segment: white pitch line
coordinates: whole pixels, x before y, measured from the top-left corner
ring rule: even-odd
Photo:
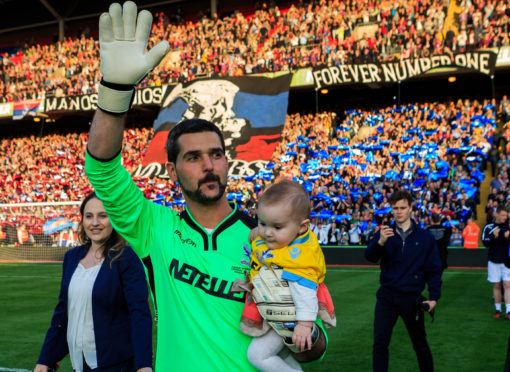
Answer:
[[[15,369],[3,367],[0,367],[0,371],[7,372],[31,372],[30,370],[22,369]]]

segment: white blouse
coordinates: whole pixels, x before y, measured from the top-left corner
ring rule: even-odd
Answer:
[[[94,283],[101,267],[102,262],[87,269],[80,262],[74,272],[69,285],[68,294],[68,315],[67,338],[71,363],[73,368],[77,372],[83,372],[83,356],[87,364],[92,369],[97,368],[97,359],[93,320],[92,309],[92,291]]]

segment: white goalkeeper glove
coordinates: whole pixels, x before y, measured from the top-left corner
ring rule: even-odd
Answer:
[[[127,112],[130,108],[134,93],[134,86],[140,82],[146,75],[158,65],[169,50],[169,45],[167,41],[162,41],[145,54],[152,24],[152,14],[144,9],[137,15],[137,5],[131,1],[126,1],[122,7],[117,3],[110,4],[109,13],[104,13],[100,16],[99,25],[100,59],[100,67],[102,78],[98,91],[98,106],[104,111],[114,114],[121,114]]]

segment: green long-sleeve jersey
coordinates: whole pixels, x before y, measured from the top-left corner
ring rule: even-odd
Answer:
[[[102,201],[114,228],[123,236],[147,266],[158,314],[156,372],[179,371],[254,371],[247,359],[246,352],[251,339],[239,331],[240,318],[244,303],[244,294],[229,292],[233,281],[238,278],[243,279],[243,272],[249,268],[241,263],[244,250],[248,245],[249,230],[255,226],[255,221],[239,211],[234,203],[232,212],[210,234],[196,222],[187,209],[179,214],[171,209],[147,200],[121,164],[120,154],[111,161],[99,161],[86,153],[86,173],[98,196]]]

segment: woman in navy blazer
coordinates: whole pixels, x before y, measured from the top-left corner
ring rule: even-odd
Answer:
[[[80,241],[85,244],[69,250],[65,255],[59,299],[34,372],[46,372],[69,353],[74,371],[143,372],[152,371],[152,324],[150,311],[148,305],[148,290],[143,267],[139,259],[112,227],[101,202],[93,192],[85,198],[80,208],[81,220],[79,232]],[[85,308],[89,309],[88,320],[94,326],[87,328],[87,321],[76,317],[79,312],[85,314]],[[84,355],[88,355],[88,362],[92,361],[92,366],[88,365]],[[86,286],[82,283],[89,283],[88,293]],[[68,311],[72,306],[74,313]]]

